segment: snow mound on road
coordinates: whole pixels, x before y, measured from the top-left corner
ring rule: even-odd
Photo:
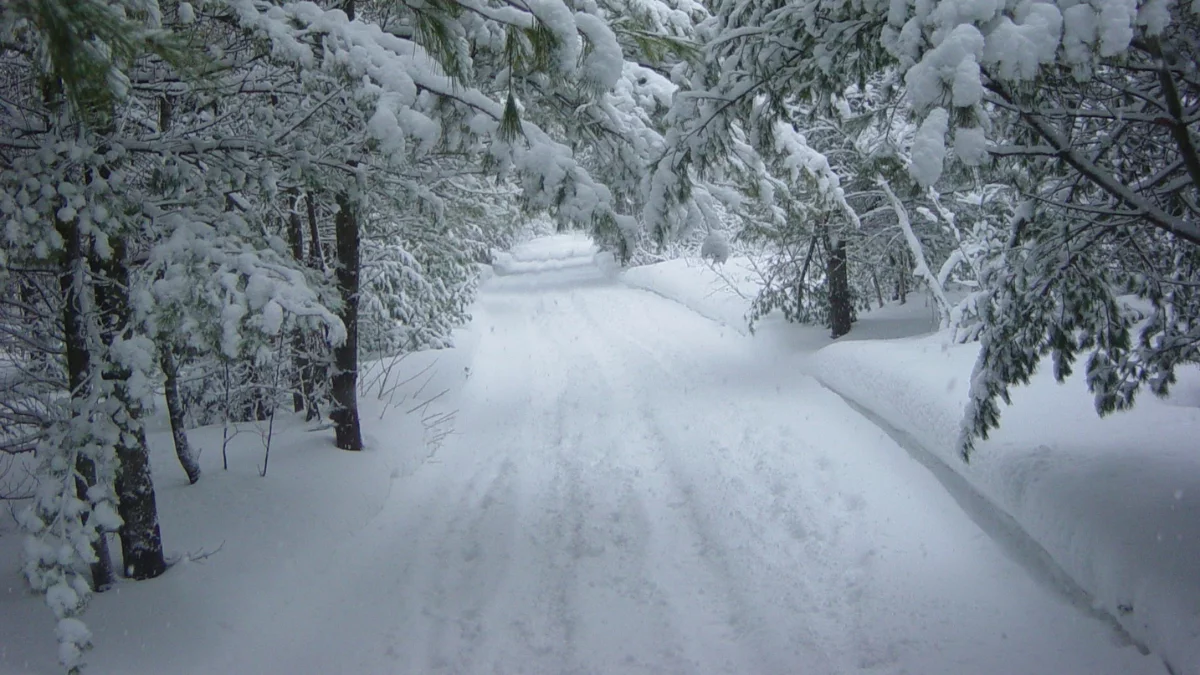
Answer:
[[[493,269],[497,275],[527,274],[586,266],[594,264],[594,258],[599,250],[588,236],[578,233],[569,233],[536,238],[513,247],[510,251],[493,251]]]
[[[511,251],[511,256],[515,261],[524,262],[555,260],[562,260],[574,258],[589,258],[599,250],[589,236],[581,233],[565,233],[550,236],[540,237],[514,246]]]
[[[1004,409],[1001,428],[979,446],[969,465],[959,459],[955,445],[978,345],[945,345],[942,335],[925,338],[869,342],[848,341],[828,346],[810,357],[810,370],[827,385],[911,437],[1018,523],[1102,609],[1181,673],[1200,673],[1200,577],[1195,573],[1200,556],[1200,457],[1194,441],[1200,431],[1200,409],[1184,406],[1200,385],[1196,371],[1185,372],[1175,397],[1165,402],[1145,397],[1133,411],[1098,419],[1081,377],[1059,386],[1047,372],[1039,374],[1030,386],[1013,390],[1013,406]]]

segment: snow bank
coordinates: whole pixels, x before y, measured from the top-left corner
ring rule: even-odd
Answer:
[[[593,265],[598,249],[587,235],[580,233],[567,233],[536,238],[513,247],[510,251],[492,251],[492,266],[495,273],[499,275],[527,274]]]
[[[680,304],[705,317],[744,333],[748,332],[747,321],[751,304],[763,283],[752,261],[744,256],[728,259],[727,264],[716,266],[694,259],[679,259],[627,269],[619,277],[627,285],[649,291]],[[886,306],[862,313],[850,332],[853,339],[886,339],[930,333],[938,327],[938,317],[930,299],[919,293],[911,293],[906,303],[889,302]],[[777,311],[757,322],[755,335],[769,344],[795,351],[808,352],[831,343],[828,329],[820,326],[786,323]]]
[[[1112,616],[1135,638],[1163,657],[1179,673],[1200,673],[1200,457],[1194,442],[1200,431],[1200,375],[1187,371],[1171,399],[1162,402],[1147,395],[1133,411],[1098,419],[1081,377],[1058,386],[1047,371],[1038,375],[1030,386],[1014,390],[1012,407],[1005,408],[1000,429],[979,446],[969,465],[961,462],[954,447],[978,345],[947,345],[941,335],[922,338],[873,342],[851,341],[830,345],[811,356],[811,372],[829,386],[913,438],[948,467],[962,475],[980,494],[1011,516],[1103,610]]]
[[[522,262],[556,260],[563,260],[573,258],[589,258],[596,253],[598,249],[590,238],[586,234],[575,232],[540,237],[514,246],[511,250],[511,258],[516,261]]]
[[[573,268],[592,265],[593,261],[592,257],[579,257],[571,258],[521,261],[508,254],[498,253],[493,256],[492,268],[495,274],[502,275],[527,274]]]
[[[751,300],[758,291],[760,284],[748,258],[737,257],[728,259],[726,264],[718,267],[693,259],[684,258],[628,269],[619,277],[627,285],[649,291],[679,303],[704,316],[741,332],[747,332],[746,316]]]

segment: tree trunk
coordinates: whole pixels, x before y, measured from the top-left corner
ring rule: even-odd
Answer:
[[[293,399],[294,412],[306,411],[306,420],[310,421],[320,416],[315,401],[315,378],[316,372],[308,351],[308,343],[304,332],[297,327],[292,340],[294,358],[295,376]],[[303,226],[300,214],[297,210],[299,193],[292,194],[292,207],[289,212],[288,234],[292,255],[297,262],[304,262],[303,239]],[[319,246],[319,242],[313,241],[309,246]]]
[[[70,392],[73,404],[77,404],[90,398],[90,384],[88,380],[91,359],[82,307],[84,253],[81,233],[76,222],[56,221],[56,226],[64,242],[65,256],[59,280],[63,301],[63,334]],[[102,591],[112,586],[115,579],[106,533],[98,528],[98,536],[91,546],[97,560],[90,565],[93,591]],[[77,454],[76,467],[76,497],[82,501],[89,502],[88,489],[96,484],[96,470],[93,460]],[[73,405],[76,415],[78,409]]]
[[[889,260],[892,264],[895,277],[895,289],[894,300],[898,300],[900,304],[906,304],[909,291],[908,284],[908,277],[911,272],[911,268],[907,265],[907,255],[906,251],[901,251],[897,256],[889,255]]]
[[[357,364],[359,277],[359,235],[357,219],[349,195],[343,192],[338,195],[337,202],[339,208],[335,221],[338,264],[336,275],[343,302],[341,317],[346,330],[346,338],[343,344],[334,348],[334,374],[332,380],[332,395],[335,407],[330,416],[335,423],[336,444],[340,449],[357,451],[362,449],[361,431],[357,406]]]
[[[119,534],[122,545],[123,566],[126,576],[136,580],[153,578],[162,574],[166,568],[157,513],[155,492],[151,475],[144,429],[141,423],[141,405],[129,390],[130,368],[111,362],[103,378],[112,382],[114,399],[121,405],[113,420],[122,431],[115,447],[119,463],[115,484],[118,497],[118,511],[123,521]],[[113,237],[110,257],[106,260],[93,259],[93,270],[99,273],[100,282],[96,289],[97,305],[102,322],[101,337],[109,351],[119,337],[131,330],[131,314],[128,295],[128,272],[125,241],[119,237]]]
[[[829,292],[831,338],[836,339],[850,332],[854,316],[853,305],[848,278],[847,247],[845,237],[838,237],[836,242],[830,243],[827,234],[826,245],[828,252],[827,273]]]
[[[803,310],[803,300],[805,293],[805,283],[808,271],[814,255],[818,239],[816,236],[812,236],[807,253],[796,283],[796,316],[799,317]]]
[[[324,259],[320,236],[319,232],[315,201],[312,191],[305,192],[306,210],[309,227],[309,265],[312,269],[319,270],[324,270]]]
[[[270,406],[262,388],[263,376],[259,368],[251,363],[248,368],[247,383],[248,390],[244,399],[240,415],[237,421],[244,422],[256,421],[260,422],[268,420],[270,412]]]
[[[170,344],[163,344],[160,348],[160,365],[164,375],[165,396],[175,449],[177,457],[188,478],[190,484],[195,484],[200,478],[201,470],[191,450],[186,432],[185,413],[178,386],[178,365]]]
[[[879,281],[877,273],[873,267],[871,273],[871,278],[873,286],[877,296],[877,300],[880,308],[885,307],[885,301]]]
[[[305,409],[306,389],[305,374],[306,366],[303,332],[297,327],[292,339],[294,370],[293,395],[293,406],[294,412],[300,412]],[[298,262],[303,261],[303,228],[300,216],[295,207],[298,193],[288,195],[292,205],[289,211],[287,233],[293,259]]]
[[[190,484],[194,484],[200,479],[201,471],[191,449],[186,433],[185,412],[179,390],[178,377],[178,366],[173,349],[173,345],[164,341],[160,346],[160,366],[164,375],[165,396],[175,449],[177,457],[188,478]],[[159,129],[163,132],[169,131],[173,123],[174,97],[169,94],[165,94],[159,97]]]
[[[301,379],[307,385],[306,400],[306,422],[321,418],[317,399],[317,387],[316,383],[324,378],[324,369],[321,363],[314,359],[310,351],[306,349],[304,363],[307,369],[301,373]],[[321,271],[325,269],[322,245],[317,221],[315,201],[312,191],[305,192],[306,209],[309,227],[309,240],[308,263],[311,269]],[[314,340],[307,340],[306,346],[311,347]]]

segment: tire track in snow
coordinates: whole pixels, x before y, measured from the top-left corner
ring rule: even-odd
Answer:
[[[728,605],[728,622],[736,640],[752,653],[756,672],[793,672],[803,662],[804,673],[845,673],[849,666],[838,662],[846,649],[829,650],[846,636],[845,626],[812,625],[816,616],[811,598],[831,595],[828,590],[819,593],[813,586],[839,582],[847,574],[841,570],[820,575],[817,584],[808,579],[814,571],[795,556],[787,558],[795,567],[761,559],[756,552],[777,550],[797,539],[820,540],[807,534],[822,523],[810,509],[810,523],[800,537],[794,524],[784,533],[764,531],[763,524],[777,519],[748,516],[746,498],[758,494],[772,494],[778,513],[792,510],[778,505],[786,500],[787,484],[777,478],[753,486],[733,471],[738,465],[729,454],[729,444],[721,446],[727,456],[699,456],[711,445],[667,430],[703,418],[718,411],[686,409],[664,412],[671,404],[657,399],[643,383],[653,381],[659,398],[677,390],[691,368],[665,365],[660,355],[645,345],[640,330],[615,330],[588,305],[600,295],[577,296],[577,311],[588,321],[594,356],[607,372],[620,374],[622,386],[645,397],[640,408],[649,446],[660,449],[668,476],[696,534],[699,559],[705,564]],[[805,568],[802,576],[795,568]]]
[[[571,607],[568,662],[565,672],[610,672],[614,667],[629,672],[680,672],[687,668],[679,659],[681,637],[672,633],[671,622],[662,610],[663,598],[645,574],[646,529],[643,506],[631,481],[620,431],[623,417],[588,408],[614,399],[614,393],[582,357],[578,335],[562,327],[563,309],[570,313],[568,298],[555,294],[550,302],[556,310],[539,315],[545,336],[552,339],[553,347],[538,345],[544,353],[552,350],[566,374],[567,387],[555,403],[563,431],[557,459],[570,494],[561,510],[563,563],[575,572],[563,600]]]
[[[570,644],[571,621],[563,598],[571,573],[554,559],[555,542],[561,538],[561,524],[550,517],[562,508],[547,508],[546,499],[557,500],[565,483],[552,455],[563,442],[561,417],[552,404],[562,391],[562,379],[549,355],[528,348],[541,340],[534,323],[535,314],[527,314],[528,307],[516,296],[510,299],[509,316],[500,325],[512,335],[488,335],[480,345],[481,357],[473,379],[479,380],[480,391],[497,390],[492,396],[483,395],[464,401],[468,416],[482,416],[489,422],[478,426],[475,434],[465,434],[456,441],[460,448],[483,442],[487,447],[475,447],[476,452],[502,458],[513,469],[506,498],[511,500],[514,526],[508,556],[498,561],[496,551],[479,543],[488,536],[483,522],[463,540],[476,547],[473,566],[488,570],[501,561],[505,571],[492,596],[477,598],[458,612],[454,622],[479,628],[460,644],[447,644],[441,659],[430,664],[450,673],[490,671],[499,672],[560,672],[567,659],[566,646]],[[514,393],[526,403],[515,407],[501,407],[503,417],[488,412]],[[457,574],[458,560],[446,559],[438,566],[442,574]],[[514,606],[529,609],[514,616],[508,613]],[[527,584],[531,572],[541,583]],[[544,311],[544,302],[539,301],[537,311]]]

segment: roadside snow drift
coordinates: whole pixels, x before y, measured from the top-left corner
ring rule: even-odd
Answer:
[[[1048,559],[1052,574],[1066,574],[1062,581],[1087,593],[1098,607],[1183,673],[1200,673],[1200,495],[1200,462],[1195,439],[1200,431],[1200,374],[1187,372],[1166,403],[1146,395],[1136,410],[1099,421],[1081,379],[1058,387],[1048,376],[1015,393],[1016,406],[1005,410],[1001,429],[981,447],[970,466],[962,463],[954,449],[977,346],[943,346],[941,338],[897,339],[930,333],[938,324],[917,293],[907,305],[892,304],[861,314],[849,336],[811,357],[811,373],[913,442],[913,450],[966,479],[967,490],[985,500],[1019,528],[1018,547],[1027,539]],[[759,283],[751,262],[743,258],[717,268],[695,260],[679,260],[627,270],[621,280],[675,301],[721,323],[734,326],[746,315]],[[763,348],[782,348],[790,354],[778,356],[780,364],[796,364],[795,358],[832,343],[823,328],[785,324],[770,316],[763,321],[756,337]]]
[[[1004,409],[1000,429],[979,446],[968,466],[958,457],[955,445],[978,345],[946,345],[940,335],[920,339],[879,342],[848,341],[826,347],[812,357],[810,370],[826,384],[910,436],[1017,521],[1094,600],[1133,635],[1171,663],[1178,673],[1200,673],[1200,453],[1196,452],[1200,429],[1200,376],[1189,370],[1169,402],[1145,395],[1134,410],[1098,419],[1081,376],[1059,386],[1048,373],[1041,373],[1030,386],[1013,390],[1013,406]]]

